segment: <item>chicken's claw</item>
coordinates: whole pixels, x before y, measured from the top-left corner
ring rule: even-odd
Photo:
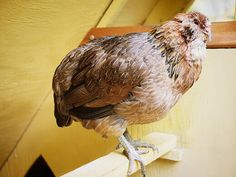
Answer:
[[[120,143],[121,145],[124,149],[125,153],[129,160],[129,164],[128,175],[130,175],[134,172],[135,168],[135,161],[137,161],[140,165],[142,175],[143,177],[147,176],[145,174],[145,165],[142,159],[139,155],[139,153],[127,140],[124,136],[125,135],[121,135],[119,138]]]

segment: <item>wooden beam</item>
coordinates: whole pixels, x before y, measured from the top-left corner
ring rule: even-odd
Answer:
[[[125,26],[130,25],[134,26],[143,24],[145,20],[152,10],[155,5],[159,0],[128,0],[127,2],[120,12],[118,16],[114,19],[112,21],[109,25],[110,27],[119,26]],[[106,27],[108,27],[107,25]]]
[[[216,22],[212,24],[212,41],[208,43],[208,47],[211,48],[236,48],[236,21],[232,21],[230,22]]]
[[[233,21],[229,22],[218,22],[212,23],[212,41],[207,44],[207,48],[236,48],[236,21]],[[129,33],[138,32],[145,32],[150,31],[152,27],[148,26],[136,26],[134,27],[118,27],[98,28],[93,28],[89,31],[85,37],[82,42],[82,44],[86,42],[90,39],[91,36],[98,38],[106,36],[117,35],[121,35]]]
[[[183,158],[183,149],[173,149],[164,155],[159,158],[164,159],[174,161],[181,161]]]
[[[113,0],[105,13],[100,21],[97,25],[97,27],[105,27],[107,26],[117,17],[124,6],[126,4],[127,0]]]
[[[111,177],[109,176],[116,177],[125,177],[127,174],[129,163],[127,157],[122,154],[122,149],[119,149],[107,155],[97,159],[94,161],[89,163],[62,176],[63,177],[72,177],[76,176],[85,177],[91,176],[96,177]],[[159,150],[159,152],[154,152],[154,151],[150,149],[149,153],[142,155],[141,156],[144,161],[146,165],[150,163],[158,158],[163,157],[161,158],[172,160],[172,158],[176,161],[180,160],[182,157],[182,152],[178,150],[174,150],[173,149],[175,148],[176,144],[176,136],[169,134],[154,132],[144,137],[144,141],[147,142],[154,144]],[[162,155],[164,155],[170,151],[171,151],[172,149],[174,153],[169,153],[166,157]],[[136,165],[136,168],[134,172],[140,169],[139,165]]]

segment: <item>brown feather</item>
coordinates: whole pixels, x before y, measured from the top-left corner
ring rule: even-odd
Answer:
[[[95,95],[88,92],[84,85],[80,85],[82,86],[79,86],[75,88],[72,89],[74,90],[67,92],[68,93],[64,96],[64,100],[65,104],[72,105],[74,105],[76,107],[83,105],[92,101],[96,98]]]

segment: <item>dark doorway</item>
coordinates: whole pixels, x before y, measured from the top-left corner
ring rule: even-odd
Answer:
[[[25,176],[26,177],[55,177],[55,176],[50,168],[44,158],[40,155],[35,161],[30,168]]]

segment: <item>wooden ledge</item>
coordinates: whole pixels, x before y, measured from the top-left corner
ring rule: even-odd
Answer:
[[[63,177],[76,177],[74,176],[85,177],[91,176],[96,177],[123,177],[127,176],[127,174],[129,163],[127,157],[122,154],[122,149],[119,149],[105,156],[99,158],[81,167],[62,176]],[[182,158],[182,150],[174,149],[176,146],[176,136],[169,134],[155,132],[150,134],[143,138],[144,141],[150,143],[155,144],[158,148],[160,152],[158,153],[150,149],[149,153],[142,155],[141,156],[145,163],[146,164],[148,164],[159,158],[171,160],[176,161],[180,161]],[[140,168],[138,164],[137,163],[136,169],[134,172],[138,171]]]
[[[236,48],[236,21],[233,21],[229,22],[218,22],[212,23],[212,41],[207,44],[207,48]],[[118,27],[98,28],[93,28],[90,30],[82,41],[81,44],[86,43],[90,38],[92,36],[96,38],[105,37],[103,36],[121,35],[129,33],[138,32],[145,32],[150,31],[152,27],[148,26],[138,26],[134,27]]]

